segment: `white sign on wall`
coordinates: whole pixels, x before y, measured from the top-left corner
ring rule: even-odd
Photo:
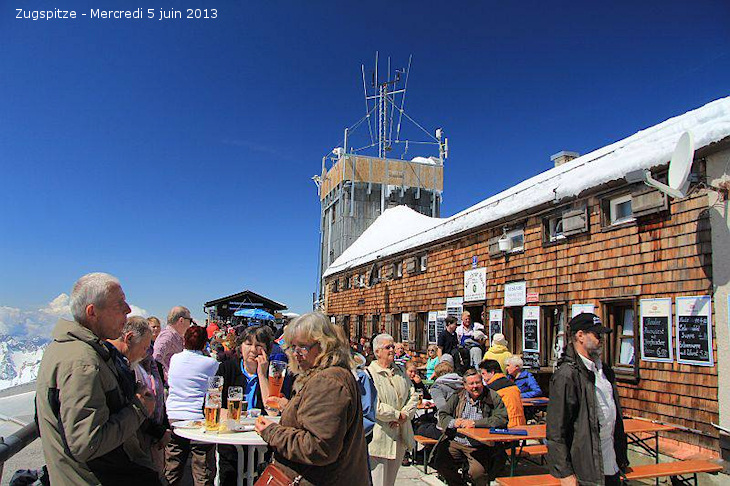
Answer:
[[[429,344],[436,344],[437,340],[437,333],[436,329],[437,323],[437,311],[432,311],[428,313],[428,331],[427,335]]]
[[[523,306],[526,304],[526,284],[525,280],[520,282],[514,282],[505,284],[504,291],[504,307]]]
[[[447,298],[446,303],[446,311],[448,316],[454,317],[460,322],[463,310],[463,303],[464,299],[461,297],[454,297],[452,298]]]
[[[467,302],[486,300],[486,267],[464,271],[464,295],[463,300]]]
[[[571,308],[571,318],[576,316],[582,313],[594,313],[595,308],[593,304],[573,304]]]

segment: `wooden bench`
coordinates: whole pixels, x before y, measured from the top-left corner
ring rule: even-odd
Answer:
[[[717,473],[722,471],[722,466],[706,460],[687,460],[666,463],[642,465],[627,468],[626,478],[630,480],[649,479],[671,476],[676,476],[681,484],[689,485],[693,483],[697,486],[697,473]],[[560,480],[548,474],[542,475],[521,476],[497,478],[497,484],[503,486],[560,486]],[[681,477],[688,475],[692,475],[693,481]]]
[[[424,473],[428,475],[428,458],[427,454],[429,449],[437,444],[438,440],[419,435],[415,435],[414,438],[418,444],[423,445],[423,455]]]
[[[543,444],[534,444],[532,445],[526,445],[519,449],[517,453],[518,458],[525,459],[531,462],[534,462],[530,459],[540,458],[540,462],[535,462],[536,465],[542,465],[544,461],[544,456],[547,455],[547,446]]]

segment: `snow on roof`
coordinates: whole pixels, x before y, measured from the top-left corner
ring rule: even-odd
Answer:
[[[437,158],[432,156],[428,157],[422,157],[418,156],[413,158],[410,161],[425,164],[436,165],[440,165],[441,163],[440,159]]]
[[[431,218],[417,213],[403,205],[384,211],[360,237],[327,268],[324,277],[413,248],[510,216],[551,201],[558,202],[566,198],[577,196],[585,190],[622,178],[631,171],[656,167],[669,162],[676,143],[683,132],[688,130],[692,132],[697,149],[730,136],[730,96],[708,103],[702,107],[638,132],[631,136],[541,173],[448,218]]]

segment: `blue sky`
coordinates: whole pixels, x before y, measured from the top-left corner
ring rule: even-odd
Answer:
[[[550,155],[564,149],[585,153],[730,93],[730,5],[727,1],[600,2],[429,2],[331,2],[210,0],[125,2],[118,0],[5,0],[0,15],[0,304],[0,322],[10,329],[69,289],[76,277],[90,271],[106,271],[119,276],[131,304],[159,316],[176,304],[188,305],[199,319],[205,301],[248,288],[285,303],[295,312],[308,311],[316,284],[319,204],[311,176],[319,171],[322,156],[339,143],[344,128],[364,115],[360,64],[372,69],[376,50],[402,68],[413,54],[406,111],[431,131],[441,125],[449,138],[451,153],[446,165],[443,216],[449,215],[550,167]],[[14,9],[116,9],[137,8],[217,8],[216,20],[19,20]]]

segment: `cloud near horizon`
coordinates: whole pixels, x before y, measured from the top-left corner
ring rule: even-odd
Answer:
[[[71,318],[69,303],[70,298],[67,294],[62,293],[50,301],[45,307],[35,310],[25,310],[8,306],[0,306],[0,335],[7,335],[27,338],[39,336],[49,338],[52,330],[59,318]],[[131,311],[129,315],[148,316],[148,311],[137,306],[130,304]]]

